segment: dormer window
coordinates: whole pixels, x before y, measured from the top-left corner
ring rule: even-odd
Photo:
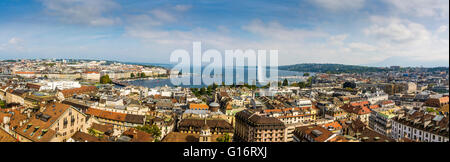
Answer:
[[[47,129],[43,129],[42,132],[42,134],[37,138],[40,139],[41,139],[43,135],[44,136],[48,131]]]
[[[38,126],[37,125],[34,129],[34,131],[29,135],[32,136],[38,131],[40,127]]]
[[[28,124],[26,128],[26,129],[23,130],[24,133],[30,128],[32,127],[32,124]]]

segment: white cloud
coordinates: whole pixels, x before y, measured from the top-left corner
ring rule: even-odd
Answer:
[[[120,22],[120,18],[106,15],[111,11],[120,7],[119,5],[112,0],[42,0],[44,6],[47,12],[52,15],[59,17],[63,21],[68,23],[85,24],[96,26],[111,25],[115,24]]]
[[[363,6],[364,8],[365,0],[310,0],[311,2],[317,6],[333,11],[356,10],[359,9],[361,9]]]
[[[138,38],[142,40],[143,46],[150,49],[154,53],[169,54],[176,49],[185,49],[190,51],[193,41],[201,41],[204,50],[212,48],[221,51],[228,49],[254,49],[279,50],[279,61],[280,65],[294,64],[307,62],[324,63],[364,64],[369,62],[378,61],[384,57],[363,53],[354,53],[351,48],[345,46],[344,41],[349,36],[345,34],[332,36],[328,33],[312,29],[288,28],[277,22],[273,22],[265,23],[259,20],[256,20],[246,25],[242,26],[243,30],[247,31],[256,38],[243,37],[224,32],[218,32],[225,27],[221,26],[217,27],[217,31],[199,28],[186,31],[174,30],[163,30],[153,26],[134,25],[126,27],[126,35],[130,37]],[[336,42],[338,46],[329,46],[327,40],[332,40],[332,42]]]
[[[421,43],[419,42],[429,41],[431,38],[431,33],[421,24],[416,23],[406,20],[394,18],[387,18],[375,16],[370,18],[373,23],[372,26],[364,30],[365,35],[373,36],[380,40],[384,41],[387,43],[410,43],[414,42]]]
[[[343,34],[341,35],[331,36],[328,40],[331,45],[336,45],[341,46],[345,43],[343,42],[346,38],[347,40],[348,35],[347,34]]]
[[[176,20],[176,18],[172,15],[162,10],[158,9],[150,11],[151,14],[158,19],[166,22],[172,22]]]
[[[25,49],[23,45],[23,40],[17,37],[13,37],[9,39],[8,42],[1,44],[0,45],[0,50],[5,51],[11,51],[15,52],[20,51],[24,51]]]
[[[14,45],[18,44],[22,42],[22,39],[15,37],[11,38],[8,42],[8,44],[13,45]]]
[[[436,34],[428,30],[424,25],[403,19],[379,17],[371,17],[372,25],[364,30],[364,32],[369,39],[374,41],[370,44],[376,48],[379,54],[388,57],[398,56],[407,58],[412,60],[423,61],[435,61],[448,60],[449,46],[448,39],[441,39],[436,31]]]
[[[446,25],[442,25],[442,27],[441,25],[437,31],[439,33],[447,32],[448,30],[448,26]]]
[[[422,17],[431,17],[448,18],[449,16],[449,0],[383,0],[387,3],[392,5],[396,11],[410,15]]]
[[[192,8],[192,6],[190,5],[178,5],[174,6],[174,8],[175,10],[180,12],[184,12]]]
[[[372,52],[377,50],[377,46],[376,48],[375,46],[364,43],[357,42],[353,42],[348,45],[349,47],[350,48],[354,50],[366,52]]]
[[[260,20],[254,20],[249,24],[242,27],[242,29],[243,29],[257,35],[270,39],[289,41],[301,41],[305,39],[305,38],[320,37],[324,37],[328,36],[328,34],[324,32],[315,30],[310,30],[295,28],[289,29],[283,26],[277,22],[270,22],[266,24],[264,23]]]

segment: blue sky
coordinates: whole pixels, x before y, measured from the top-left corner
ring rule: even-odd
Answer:
[[[313,0],[150,0],[1,0],[0,5],[0,59],[35,58],[84,58],[156,63],[168,63],[170,54],[175,49],[192,50],[192,41],[201,41],[203,50],[216,49],[223,51],[229,49],[279,49],[279,65],[303,63],[334,63],[377,66],[399,65],[404,66],[449,66],[449,0],[443,0]]]

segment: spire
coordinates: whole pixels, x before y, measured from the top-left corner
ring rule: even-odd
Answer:
[[[207,124],[206,118],[204,118],[204,122],[202,126],[202,130],[209,130],[209,126]]]

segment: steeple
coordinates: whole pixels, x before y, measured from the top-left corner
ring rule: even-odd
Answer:
[[[211,134],[209,126],[208,127],[206,119],[205,117],[204,122],[201,128],[202,129],[200,135],[199,142],[211,142]]]

